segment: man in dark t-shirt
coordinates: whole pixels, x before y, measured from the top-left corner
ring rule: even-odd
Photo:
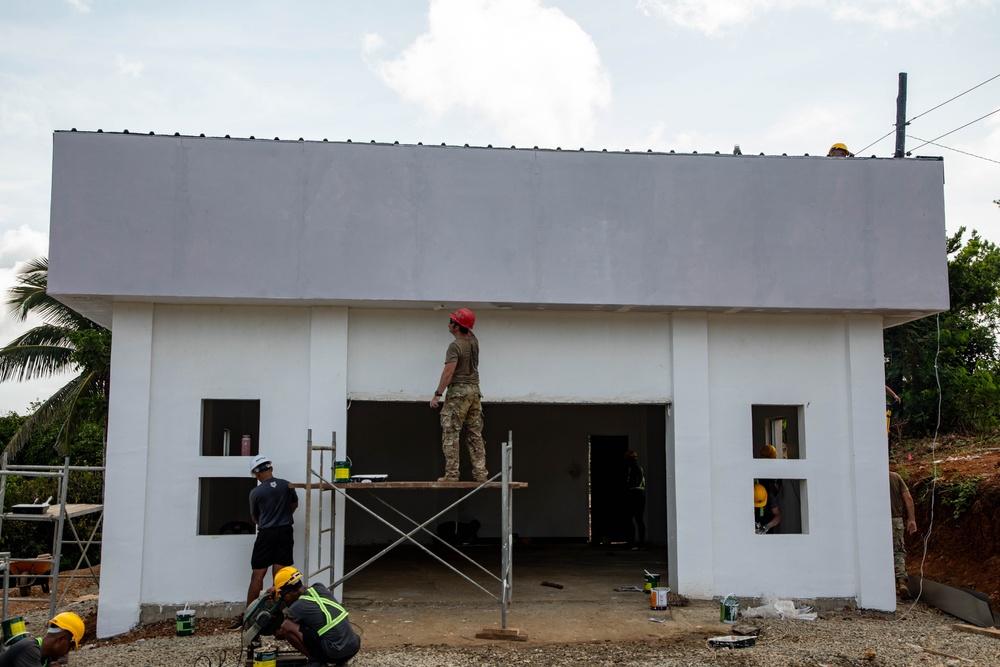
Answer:
[[[272,568],[272,575],[276,574],[280,569],[293,564],[293,514],[298,505],[297,496],[286,480],[274,476],[271,460],[264,455],[257,455],[251,462],[251,474],[260,482],[250,493],[249,498],[251,518],[257,526],[257,534],[251,558],[252,574],[247,596],[247,608],[257,599],[263,589],[263,583],[268,567]],[[233,622],[232,629],[242,628],[243,623],[242,614]]]
[[[71,612],[63,612],[50,620],[45,635],[39,638],[26,637],[16,642],[0,655],[0,667],[48,667],[61,659],[71,650],[78,645],[85,632],[83,620],[76,614]]]
[[[302,583],[302,576],[295,568],[287,567],[282,569],[275,575],[273,592],[277,593],[288,606],[286,618],[281,627],[275,634],[276,638],[285,640],[311,660],[307,666],[322,665],[332,662],[337,665],[345,664],[360,650],[360,640],[348,619],[349,613],[336,600],[327,587],[319,583],[306,587]]]

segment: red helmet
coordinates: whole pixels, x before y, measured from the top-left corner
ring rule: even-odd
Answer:
[[[472,330],[475,323],[475,316],[472,311],[466,308],[461,308],[450,314],[450,318],[463,327]]]

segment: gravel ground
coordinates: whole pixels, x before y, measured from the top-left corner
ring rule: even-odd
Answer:
[[[376,648],[362,646],[362,652],[350,663],[354,667],[397,665],[403,667],[484,667],[518,665],[613,665],[617,667],[721,665],[725,666],[830,665],[888,666],[913,665],[1000,665],[1000,639],[955,631],[950,626],[961,621],[920,603],[906,614],[898,613],[895,618],[863,612],[825,613],[815,621],[752,619],[740,622],[757,626],[761,632],[754,647],[739,649],[708,649],[706,639],[721,634],[718,630],[731,627],[709,623],[696,629],[689,626],[648,641],[622,641],[608,640],[568,644],[543,644],[528,642],[498,642],[467,646],[424,646],[410,645]],[[156,637],[123,644],[88,646],[70,656],[70,664],[104,667],[183,665],[207,667],[237,667],[243,664],[238,650],[236,633],[216,632],[199,634],[197,625],[194,637]]]

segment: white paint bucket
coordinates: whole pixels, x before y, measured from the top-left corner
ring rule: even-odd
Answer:
[[[669,607],[668,594],[670,589],[666,587],[656,587],[651,589],[650,604],[650,610],[665,610]]]

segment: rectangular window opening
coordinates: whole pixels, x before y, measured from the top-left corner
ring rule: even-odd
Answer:
[[[202,444],[201,451],[203,456],[253,456],[259,454],[260,412],[260,400],[218,399],[202,399]]]
[[[249,492],[258,485],[256,480],[248,476],[247,478],[231,478],[221,477],[199,478],[199,514],[198,535],[221,535],[254,534],[255,527],[250,516],[249,503]]]
[[[771,479],[759,478],[754,480],[754,530],[759,535],[798,534],[808,534],[807,489],[806,479]]]
[[[787,459],[804,459],[806,454],[803,423],[803,405],[752,405],[752,436],[753,458],[758,459],[770,458],[782,460]]]

